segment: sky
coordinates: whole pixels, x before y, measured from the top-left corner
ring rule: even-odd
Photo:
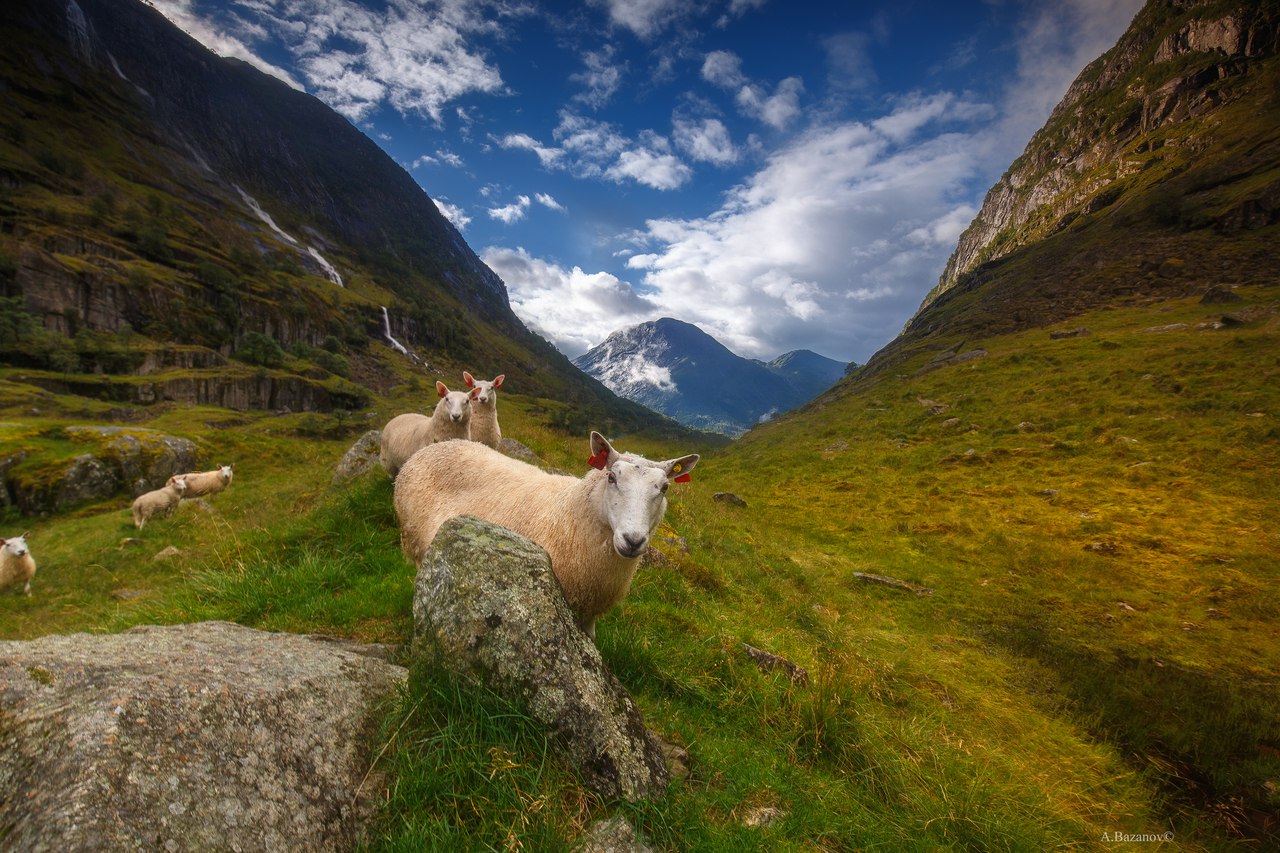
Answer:
[[[1142,4],[1135,0],[634,0],[149,0],[166,16],[219,55],[237,57],[322,100],[372,139],[410,174],[506,285],[516,315],[572,359],[618,329],[667,315],[696,325],[742,356],[768,360],[796,348],[862,364],[897,335],[933,286],[986,193],[1025,146],[1082,69],[1116,42]]]

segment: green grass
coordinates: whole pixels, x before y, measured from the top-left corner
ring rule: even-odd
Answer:
[[[381,808],[366,846],[380,850],[560,850],[572,846],[596,819],[621,812],[660,850],[1109,850],[1103,833],[1172,834],[1179,850],[1245,850],[1278,805],[1280,723],[1273,698],[1280,663],[1275,474],[1280,363],[1275,313],[1231,329],[1196,329],[1214,311],[1191,300],[1166,300],[1073,318],[1092,335],[1054,341],[1041,329],[980,341],[987,358],[916,375],[928,352],[872,383],[845,385],[801,413],[758,428],[729,448],[673,446],[659,436],[628,436],[618,443],[658,458],[703,451],[693,482],[674,489],[665,532],[685,539],[688,550],[664,543],[665,560],[641,570],[626,603],[599,623],[598,647],[657,733],[691,752],[693,772],[657,801],[636,805],[602,802],[583,788],[520,709],[440,674],[415,669],[368,751]],[[307,438],[306,415],[275,416],[201,408],[157,408],[140,425],[197,439],[210,460],[235,462],[236,480],[202,512],[193,505],[135,535],[121,499],[47,519],[7,518],[6,529],[29,525],[39,566],[31,598],[0,594],[0,637],[29,637],[52,631],[116,631],[138,623],[226,619],[265,629],[323,633],[396,644],[409,638],[413,569],[400,556],[388,482],[378,470],[339,488],[329,483],[333,466],[352,438]],[[4,446],[27,444],[54,458],[66,450],[56,427],[95,421],[107,405],[6,387]],[[511,394],[501,400],[504,433],[527,443],[552,467],[583,470],[587,441],[547,426],[554,403]],[[743,642],[780,654],[809,670],[807,685],[758,669],[741,650]],[[889,575],[935,590],[929,597],[857,581],[855,571]],[[1243,287],[1244,307],[1274,305],[1272,290]],[[378,400],[374,423],[412,404],[407,398]],[[747,819],[764,807],[780,810],[775,823],[752,828]],[[745,509],[710,499],[717,490],[742,495]],[[183,553],[163,562],[150,557],[170,543]],[[1188,322],[1181,332],[1148,330]],[[949,406],[936,415],[922,401]]]

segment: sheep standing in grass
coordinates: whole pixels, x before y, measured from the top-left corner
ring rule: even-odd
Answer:
[[[470,393],[461,391],[450,391],[443,382],[437,381],[436,386],[440,398],[431,417],[416,413],[401,414],[391,419],[382,431],[380,457],[383,465],[393,479],[404,464],[417,450],[434,443],[456,438],[469,440],[471,417]]]
[[[499,375],[491,381],[477,380],[468,372],[464,371],[463,375],[466,385],[471,388],[470,403],[472,410],[470,439],[496,449],[500,443],[501,435],[497,413],[497,391],[502,385],[505,375]]]
[[[400,523],[402,548],[409,561],[418,564],[444,521],[460,515],[473,515],[525,535],[547,551],[554,572],[580,627],[594,639],[596,620],[626,597],[640,558],[667,509],[666,492],[670,481],[685,481],[700,457],[695,454],[657,463],[633,454],[619,454],[601,434],[591,433],[592,469],[583,478],[549,473],[471,441],[450,441],[428,446],[406,462],[394,487],[394,505]]]
[[[21,535],[7,539],[0,539],[0,589],[19,583],[24,583],[24,595],[31,596],[30,582],[36,571],[36,564],[28,548],[25,540],[29,533],[25,532]]]
[[[179,477],[185,478],[186,490],[182,495],[183,499],[190,499],[203,496],[210,496],[220,492],[229,486],[233,476],[232,466],[224,465],[214,470],[202,472],[194,472],[171,476],[165,485],[171,484]]]
[[[137,498],[132,504],[131,511],[134,524],[141,531],[147,520],[153,516],[163,516],[172,513],[178,505],[187,490],[187,483],[184,475],[176,475],[164,487],[145,493]]]

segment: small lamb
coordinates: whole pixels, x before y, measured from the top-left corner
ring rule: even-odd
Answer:
[[[665,512],[668,483],[687,481],[699,458],[697,453],[657,463],[630,453],[619,454],[601,434],[591,432],[591,467],[583,478],[549,473],[471,441],[447,441],[424,448],[405,463],[394,486],[394,505],[401,528],[401,546],[407,558],[417,565],[444,521],[466,513],[508,528],[533,540],[548,552],[553,570],[580,627],[594,640],[596,620],[626,597],[641,556]]]
[[[395,478],[399,470],[416,451],[430,444],[456,438],[470,439],[471,408],[469,392],[450,391],[443,382],[437,381],[436,388],[440,399],[430,417],[416,413],[404,413],[391,419],[381,432],[381,461],[391,477]]]
[[[25,541],[30,532],[25,532],[20,536],[5,539],[0,539],[0,589],[21,582],[25,584],[23,591],[25,595],[31,596],[30,582],[36,571],[36,564]]]
[[[491,381],[477,380],[469,372],[463,371],[463,377],[467,387],[472,389],[470,403],[472,410],[470,439],[493,448],[497,449],[502,438],[497,415],[497,391],[502,385],[505,375],[501,374]]]
[[[178,505],[187,490],[187,483],[184,475],[176,475],[163,487],[143,494],[134,501],[131,508],[134,524],[140,531],[144,526],[146,521],[154,515],[163,516],[171,514]]]
[[[187,488],[183,495],[183,499],[189,499],[217,494],[228,487],[233,477],[232,465],[223,465],[216,469],[203,472],[194,472],[171,476],[165,485],[172,484],[179,476],[185,479]]]

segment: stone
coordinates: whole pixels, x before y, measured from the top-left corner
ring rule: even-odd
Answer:
[[[856,579],[864,582],[871,583],[903,589],[912,592],[918,596],[928,596],[933,594],[933,589],[921,586],[893,577],[872,573],[854,572],[852,576]]]
[[[747,502],[742,498],[735,494],[727,492],[715,492],[712,496],[713,500],[727,503],[744,508],[747,506]]]
[[[770,826],[786,817],[786,812],[775,806],[764,806],[751,809],[742,818],[742,825],[749,828],[762,828]]]
[[[380,462],[380,452],[381,430],[371,430],[364,433],[346,452],[338,464],[331,482],[335,485],[340,485],[350,481],[363,474]]]
[[[182,552],[175,546],[170,545],[154,555],[152,559],[155,561],[159,561],[171,559],[180,555]]]
[[[652,853],[653,849],[642,841],[629,821],[621,814],[596,822],[588,831],[582,842],[576,849],[580,853]]]
[[[545,728],[559,754],[577,770],[585,785],[605,798],[637,801],[662,795],[670,778],[659,739],[647,730],[634,702],[605,665],[593,642],[576,624],[544,550],[523,536],[471,516],[460,516],[443,524],[418,567],[413,602],[414,631],[413,654],[430,665],[441,667],[510,698]]]
[[[1200,300],[1200,304],[1224,304],[1241,302],[1242,298],[1231,290],[1230,288],[1222,285],[1213,285],[1204,294]]]
[[[1050,332],[1050,340],[1058,340],[1083,337],[1086,337],[1092,334],[1091,330],[1087,327],[1083,326],[1068,330],[1056,330]]]
[[[190,440],[169,435],[146,428],[79,425],[66,427],[67,436],[75,441],[93,444],[98,448],[96,452],[115,470],[121,482],[135,484],[135,495],[160,487],[174,474],[197,470],[198,465],[196,445]]]
[[[189,625],[143,626],[118,635],[58,635],[0,645],[0,780],[23,796],[0,798],[0,826],[5,826],[5,848],[29,851],[72,851],[116,849],[295,850],[352,850],[376,805],[379,778],[369,778],[371,746],[378,731],[380,707],[393,696],[406,675],[403,668],[301,635],[264,632],[220,621]]]
[[[780,670],[786,674],[794,684],[804,685],[809,683],[809,675],[807,670],[785,658],[758,648],[746,643],[742,643],[742,648],[762,672],[770,672]]]
[[[516,459],[535,465],[541,464],[541,459],[530,448],[518,441],[505,436],[500,439],[498,448],[499,452]]]

